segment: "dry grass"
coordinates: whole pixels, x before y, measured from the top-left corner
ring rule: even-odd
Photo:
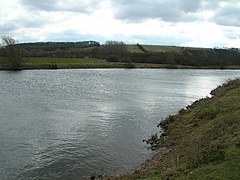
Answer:
[[[155,45],[142,45],[142,46],[146,51],[151,52],[160,52],[167,53],[172,52],[178,54],[182,52],[183,50],[187,48],[188,49],[197,50],[204,49],[202,48],[197,48],[185,47],[171,46]],[[137,45],[128,45],[128,51],[131,53],[143,53],[139,48]]]

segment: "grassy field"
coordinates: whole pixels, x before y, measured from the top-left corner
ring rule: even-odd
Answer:
[[[181,47],[171,46],[164,46],[148,45],[143,45],[143,48],[149,52],[171,52],[180,53],[182,49]]]
[[[24,58],[24,61],[22,69],[71,69],[92,68],[157,68],[178,69],[219,69],[219,66],[211,66],[209,67],[205,66],[201,66],[197,67],[184,65],[161,64],[141,63],[133,63],[113,62],[109,62],[105,60],[100,59],[86,58]],[[7,65],[6,58],[0,57],[0,70],[6,70],[8,69]],[[225,66],[225,69],[240,69],[240,67],[232,65],[233,66]]]
[[[207,98],[197,101],[187,108],[180,110],[178,114],[173,116],[170,116],[159,124],[165,128],[165,135],[155,141],[159,149],[158,151],[151,160],[145,162],[136,172],[116,177],[111,177],[108,179],[154,179],[235,179],[239,179],[240,175],[240,80],[233,80],[212,91],[213,97],[211,98]]]
[[[137,45],[127,45],[128,49],[128,52],[133,53],[143,53],[139,48]]]
[[[158,52],[167,53],[171,52],[176,54],[180,54],[186,47],[173,46],[154,45],[142,45],[142,46],[146,51],[151,52]],[[137,45],[128,45],[128,51],[131,53],[143,53],[139,48]],[[187,47],[187,49],[195,50],[206,49],[204,48],[199,48]]]
[[[123,64],[119,63],[112,63],[102,60],[95,59],[89,58],[32,58],[26,60],[25,65],[27,67],[31,67],[46,66],[50,65],[50,66],[55,64],[59,68],[114,68],[123,67]]]
[[[95,59],[89,58],[25,58],[24,61],[23,69],[52,69],[56,68],[65,69],[84,68],[122,68],[127,66],[123,63],[114,63],[108,62],[104,60]],[[6,60],[4,58],[0,58],[0,65],[6,64]]]
[[[23,69],[54,69],[54,66],[57,70],[57,68],[62,69],[67,69],[88,68],[190,68],[192,67],[184,66],[175,66],[164,64],[157,64],[137,63],[130,63],[132,64],[124,63],[110,62],[103,60],[88,58],[25,58],[24,61]],[[6,64],[6,59],[2,57],[0,57],[0,69],[4,69],[7,67]]]

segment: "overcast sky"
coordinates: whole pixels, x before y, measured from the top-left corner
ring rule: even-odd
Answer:
[[[0,0],[1,5],[0,18],[0,35],[6,35],[14,37],[20,42],[51,41],[72,41],[95,40],[103,43],[107,40],[118,40],[127,43],[155,44],[166,45],[205,47],[235,47],[240,48],[240,0]]]

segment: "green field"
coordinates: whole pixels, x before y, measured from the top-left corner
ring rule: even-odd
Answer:
[[[91,68],[102,67],[111,68],[118,67],[122,67],[122,64],[110,63],[103,60],[94,59],[88,58],[33,58],[29,59],[26,59],[25,64],[26,67],[33,67],[53,65],[57,65],[60,68]]]
[[[115,177],[109,177],[109,179],[178,179],[239,179],[240,175],[240,80],[233,80],[212,91],[213,97],[203,99],[194,103],[186,109],[180,110],[178,114],[167,118],[161,124],[165,129],[165,136],[157,140],[159,150],[150,161],[146,161],[140,169],[133,173]]]
[[[130,63],[113,62],[109,62],[105,60],[89,58],[24,58],[24,62],[23,69],[54,69],[54,65],[57,69],[71,69],[92,68],[193,68],[191,67],[177,65],[179,66],[174,66],[166,64],[159,64],[139,63]],[[6,58],[0,57],[0,69],[4,70],[5,69],[7,68]]]
[[[25,58],[24,61],[23,69],[54,69],[54,67],[56,67],[60,69],[66,69],[85,68],[122,68],[127,66],[123,63],[116,63],[108,62],[104,60],[95,59],[89,58]],[[2,58],[0,58],[0,64],[3,68],[4,66],[2,65],[6,64],[6,59]]]
[[[24,58],[24,62],[22,68],[23,69],[71,69],[92,68],[158,68],[179,69],[219,69],[219,66],[201,66],[195,67],[197,66],[184,65],[174,64],[170,64],[164,63],[166,64],[147,63],[125,62],[110,62],[102,59],[86,58],[48,58],[42,57],[44,58]],[[7,59],[2,57],[0,57],[0,70],[6,70],[11,69],[8,66]],[[236,65],[229,65],[224,67],[226,68],[224,69],[240,69],[240,67]],[[131,46],[131,48],[138,48],[137,46],[135,47]],[[157,48],[158,46],[154,47]],[[149,46],[148,49],[149,51]]]

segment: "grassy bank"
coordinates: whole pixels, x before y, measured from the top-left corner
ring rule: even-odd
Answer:
[[[122,63],[116,63],[108,62],[104,60],[95,59],[89,58],[25,58],[24,60],[23,69],[68,69],[87,68],[122,68],[126,67],[126,64]],[[6,59],[4,58],[0,58],[0,69],[5,69],[7,68],[6,64]]]
[[[100,59],[86,58],[24,58],[24,63],[22,68],[25,69],[70,69],[91,68],[157,68],[178,69],[219,69],[222,67],[216,66],[197,66],[199,67],[192,66],[176,65],[166,64],[162,64],[140,63],[131,63],[113,62],[109,62],[105,60]],[[6,70],[8,69],[7,65],[7,61],[6,58],[0,57],[0,70]],[[225,66],[225,69],[240,69],[240,66]]]
[[[237,80],[233,80],[226,83],[211,92],[213,96],[212,98],[206,98],[195,102],[190,106],[179,111],[177,115],[170,116],[159,124],[165,129],[165,133],[159,138],[150,143],[158,148],[157,152],[151,159],[147,161],[137,170],[131,174],[126,174],[121,176],[108,178],[111,179],[238,179],[240,176],[240,79]]]
[[[86,68],[117,68],[125,66],[121,63],[111,63],[103,60],[88,58],[33,58],[31,59],[27,59],[25,64],[26,68],[37,68],[41,66],[42,67],[48,67],[52,65],[57,65],[57,68],[64,69]]]

